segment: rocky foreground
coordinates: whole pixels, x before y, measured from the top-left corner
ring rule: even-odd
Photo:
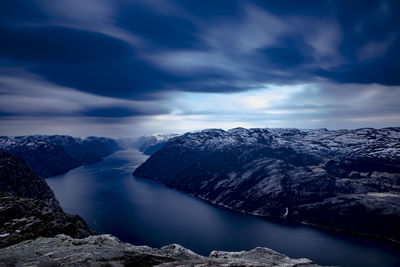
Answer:
[[[325,129],[306,130],[292,129],[253,129],[235,128],[228,131],[213,129],[190,133],[174,138],[136,169],[134,176],[158,180],[172,188],[191,194],[217,205],[255,215],[281,218],[341,231],[386,238],[400,242],[400,128],[341,130],[330,131]]]
[[[0,262],[7,266],[138,266],[222,266],[226,267],[233,266],[283,266],[287,267],[294,266],[319,266],[307,259],[293,259],[266,248],[256,248],[250,251],[232,252],[212,251],[208,258],[201,256],[179,245],[175,244],[156,249],[145,246],[134,246],[127,243],[123,243],[113,236],[109,235],[105,235],[91,236],[84,239],[74,239],[65,235],[59,235],[53,238],[40,238],[23,242],[0,250]]]
[[[43,201],[27,198],[22,198],[14,195],[0,194],[0,248],[15,244],[28,239],[33,239],[41,236],[48,237],[52,237],[58,234],[66,234],[73,237],[81,238],[96,234],[93,230],[91,230],[83,219],[79,216],[65,213],[61,210]]]

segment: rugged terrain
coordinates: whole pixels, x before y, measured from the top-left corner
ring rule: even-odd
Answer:
[[[0,261],[6,266],[133,266],[137,267],[144,266],[222,266],[228,267],[231,266],[283,266],[287,267],[294,266],[319,266],[307,259],[293,259],[266,248],[256,248],[250,251],[234,252],[230,252],[212,251],[209,257],[203,257],[179,245],[174,244],[157,249],[152,248],[145,246],[134,246],[130,244],[121,242],[115,237],[108,235],[91,236],[84,239],[74,239],[65,235],[59,235],[53,238],[39,238],[35,240],[31,240],[9,247],[0,250]]]
[[[23,160],[16,158],[5,152],[0,152],[0,247],[8,246],[25,240],[43,236],[51,237],[63,233],[75,237],[86,237],[90,235],[95,234],[81,217],[77,215],[72,215],[64,213],[55,197],[53,192],[46,183],[44,179],[40,177],[34,172],[30,168]]]
[[[228,131],[213,129],[190,133],[174,138],[136,169],[134,176],[158,180],[170,187],[189,193],[218,205],[256,215],[277,217],[337,230],[382,237],[400,242],[400,128],[341,130],[330,131],[325,129],[310,130],[288,129],[252,129],[236,128]]]
[[[0,192],[6,194],[12,194],[19,197],[35,199],[43,201],[56,208],[59,208],[59,204],[53,192],[47,184],[44,179],[40,177],[28,166],[24,160],[17,158],[6,152],[0,152]]]
[[[33,136],[18,136],[14,137],[0,136],[0,152],[7,152],[15,156],[23,158],[35,172],[44,178],[64,173],[83,164],[88,164],[97,162],[102,160],[102,158],[120,149],[116,141],[110,138],[96,137],[89,137],[82,139],[64,135],[56,135],[50,136],[37,135]]]
[[[16,158],[8,153],[0,152],[0,266],[294,266],[318,266],[308,259],[292,259],[266,248],[257,248],[249,251],[235,252],[212,252],[209,257],[200,256],[187,249],[175,244],[158,249],[142,246],[137,246],[120,242],[116,237],[109,235],[97,235],[92,231],[81,217],[64,213],[53,193],[43,178],[39,177],[22,159]]]

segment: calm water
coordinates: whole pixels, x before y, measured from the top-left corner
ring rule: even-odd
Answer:
[[[125,150],[113,154],[102,162],[77,168],[66,174],[46,179],[48,183],[54,191],[62,206],[66,212],[81,215],[93,229],[100,233],[110,233],[124,241],[139,245],[146,245],[157,247],[172,243],[178,243],[198,253],[206,255],[213,250],[227,250],[231,251],[246,250],[259,246],[267,247],[295,258],[304,257],[309,258],[320,264],[350,266],[400,266],[400,247],[381,241],[327,232],[296,224],[289,224],[271,221],[218,209],[198,199],[167,188],[160,183],[144,179],[136,178],[131,175],[134,169],[147,158],[136,150]]]

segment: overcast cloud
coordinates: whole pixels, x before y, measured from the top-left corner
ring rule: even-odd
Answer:
[[[151,1],[100,0],[92,1],[1,1],[0,9],[0,134],[7,135],[42,134],[54,134],[122,136],[137,136],[159,132],[181,132],[206,128],[258,127],[347,128],[400,126],[400,20],[400,1]]]

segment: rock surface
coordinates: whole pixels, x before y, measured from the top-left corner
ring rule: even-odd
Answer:
[[[12,194],[21,197],[42,200],[56,208],[60,208],[58,201],[57,201],[53,192],[43,178],[39,177],[23,160],[15,157],[8,153],[0,152],[0,192]]]
[[[44,236],[50,237],[63,233],[71,236],[80,238],[95,234],[81,217],[77,215],[70,215],[63,212],[52,191],[43,178],[39,177],[23,160],[14,157],[7,153],[2,152],[0,155],[0,247],[3,247],[20,242],[24,240]]]
[[[52,237],[58,234],[66,234],[73,237],[80,238],[86,237],[97,233],[90,229],[86,223],[80,216],[67,214],[62,211],[62,209],[50,205],[45,201],[19,197],[14,195],[0,193],[0,247],[5,247],[26,240],[36,238],[40,236],[48,237]]]
[[[234,252],[230,252],[212,251],[209,257],[203,257],[179,245],[175,244],[156,249],[145,246],[134,246],[127,243],[123,243],[116,238],[110,235],[105,235],[91,236],[84,239],[74,239],[65,235],[59,235],[53,238],[40,238],[23,242],[0,250],[0,262],[7,266],[139,266],[165,266],[163,267],[181,266],[283,266],[287,267],[294,266],[319,266],[307,259],[293,259],[266,248],[256,248],[250,251]]]
[[[190,133],[174,138],[163,148],[154,154],[134,172],[134,176],[158,180],[170,187],[196,196],[218,205],[256,215],[277,217],[337,230],[382,237],[400,242],[400,128],[341,130],[329,131],[325,129],[309,130],[287,129],[252,129],[236,128],[228,131],[213,129]]]
[[[37,135],[33,136],[18,136],[14,137],[0,136],[0,151],[8,152],[14,156],[23,158],[29,165],[36,172],[42,177],[48,177],[64,173],[81,165],[93,163],[101,161],[103,157],[107,156],[116,151],[120,148],[115,140],[109,138],[97,137],[88,137],[84,139],[63,135],[56,135],[50,136]]]

